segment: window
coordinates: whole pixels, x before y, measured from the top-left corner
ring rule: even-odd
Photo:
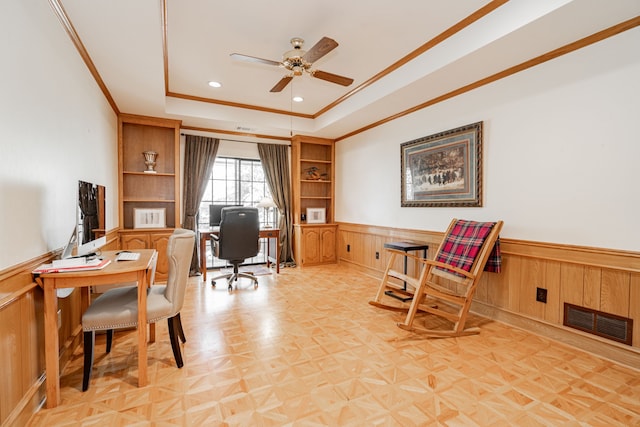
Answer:
[[[199,208],[198,221],[199,228],[207,228],[209,224],[209,204],[235,204],[247,206],[256,206],[262,198],[271,196],[269,189],[265,180],[264,172],[260,161],[248,159],[217,157]],[[255,258],[246,261],[247,264],[266,262],[266,255],[263,241],[261,243],[260,253]],[[207,251],[207,266],[217,268],[225,265],[223,261],[213,258],[210,251]],[[259,209],[261,227],[264,226],[267,220],[265,209]]]

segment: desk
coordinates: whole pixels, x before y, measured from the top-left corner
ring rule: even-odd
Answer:
[[[200,237],[200,270],[203,277],[203,281],[206,281],[207,268],[206,267],[206,243],[212,234],[217,235],[219,232],[219,227],[213,227],[211,228],[199,229]],[[279,234],[279,229],[272,229],[267,228],[259,230],[259,238],[263,238],[267,239],[267,266],[270,267],[270,261],[269,257],[270,249],[270,240],[275,237],[276,241],[276,256],[275,260],[276,268],[276,272],[279,273],[279,261],[280,253]]]
[[[82,313],[88,306],[90,301],[89,296],[89,286],[129,282],[137,282],[139,289],[146,290],[154,259],[158,255],[154,249],[137,250],[141,255],[138,261],[115,261],[116,251],[106,251],[102,252],[102,258],[113,260],[110,264],[100,270],[94,270],[54,273],[43,273],[36,279],[44,289],[44,324],[45,346],[46,392],[46,408],[55,408],[60,402],[60,385],[58,329],[57,313],[58,305],[56,289],[61,288],[81,288],[81,297]],[[146,307],[147,291],[138,291],[138,387],[146,386],[147,382],[147,316]]]
[[[427,251],[429,247],[427,244],[410,242],[390,242],[384,244],[384,247],[387,248],[398,250],[408,253],[410,251],[416,251],[423,250],[423,258],[427,259]],[[394,292],[389,290],[384,293],[386,294],[400,300],[404,302],[408,301],[412,299],[411,297],[402,297],[397,295],[393,293]],[[404,260],[404,273],[406,276],[408,267],[407,262],[407,258],[405,255]],[[406,283],[405,281],[402,289],[406,291]]]

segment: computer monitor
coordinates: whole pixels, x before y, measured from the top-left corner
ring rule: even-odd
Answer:
[[[221,213],[223,208],[228,207],[242,206],[243,205],[229,204],[210,204],[209,207],[209,222],[210,226],[215,227],[219,226],[221,221]]]
[[[77,256],[82,256],[93,254],[106,244],[105,207],[105,196],[106,190],[104,186],[80,180],[78,183],[77,200]]]

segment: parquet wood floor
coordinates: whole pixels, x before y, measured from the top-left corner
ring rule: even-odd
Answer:
[[[187,342],[183,345],[184,369],[175,368],[165,322],[157,326],[157,340],[149,348],[149,387],[137,388],[136,335],[134,331],[117,331],[111,355],[104,354],[104,336],[97,337],[94,371],[89,391],[81,393],[82,351],[79,347],[61,377],[61,406],[41,410],[31,418],[30,426],[470,426],[640,426],[640,372],[505,325],[477,317],[470,318],[482,328],[480,335],[449,339],[426,339],[412,335],[394,326],[402,315],[368,306],[379,282],[344,266],[283,268],[280,275],[260,276],[257,290],[245,279],[231,295],[223,285],[216,288],[191,277],[182,316]]]

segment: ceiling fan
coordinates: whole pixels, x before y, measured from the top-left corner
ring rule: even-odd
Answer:
[[[235,53],[229,54],[232,58],[239,60],[277,66],[282,66],[290,72],[279,81],[269,92],[279,92],[283,90],[295,76],[299,76],[306,72],[313,77],[334,83],[344,86],[348,86],[353,83],[353,79],[346,77],[314,69],[312,69],[312,64],[338,46],[336,41],[325,36],[308,51],[301,50],[305,40],[299,37],[295,37],[290,40],[293,49],[288,51],[283,54],[283,58],[281,62],[266,59]]]

